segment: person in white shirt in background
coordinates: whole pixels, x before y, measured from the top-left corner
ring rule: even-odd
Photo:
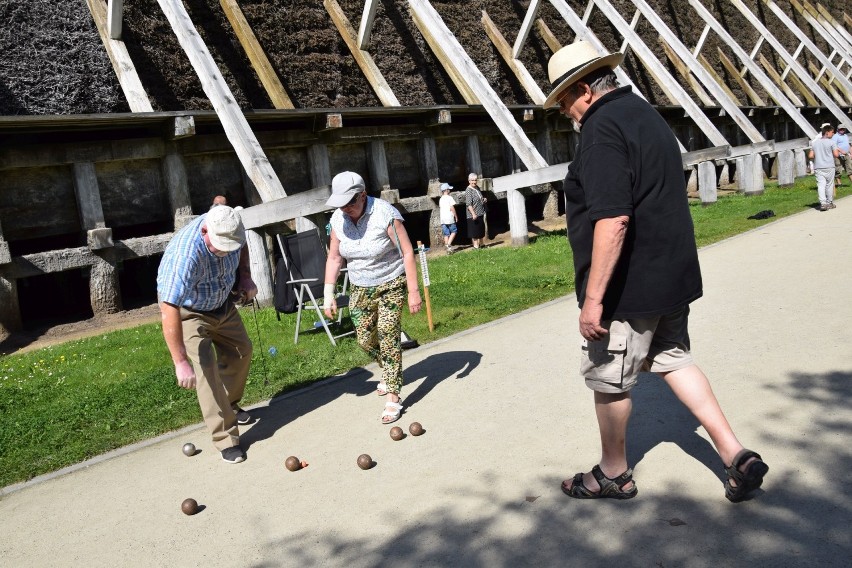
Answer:
[[[455,207],[457,203],[449,192],[454,188],[447,183],[442,183],[440,187],[442,195],[439,201],[440,221],[444,243],[448,254],[451,254],[455,249],[452,244],[457,234],[457,227],[458,219]]]

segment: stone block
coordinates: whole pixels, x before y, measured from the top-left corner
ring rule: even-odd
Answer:
[[[380,198],[391,203],[397,203],[400,201],[400,197],[399,190],[395,189],[389,189],[381,191]]]
[[[92,250],[98,250],[113,247],[114,245],[112,237],[112,230],[109,228],[95,228],[87,231],[87,246]]]

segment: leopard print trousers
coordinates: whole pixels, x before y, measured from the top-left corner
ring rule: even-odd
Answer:
[[[387,392],[399,395],[402,386],[401,319],[405,298],[406,282],[403,274],[399,277],[375,287],[361,287],[353,284],[350,299],[350,311],[359,346],[375,359],[382,369],[382,378],[387,387]]]

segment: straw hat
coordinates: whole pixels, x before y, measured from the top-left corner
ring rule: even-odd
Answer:
[[[619,52],[602,56],[594,46],[588,42],[581,40],[557,50],[550,59],[548,65],[548,73],[553,89],[542,106],[546,109],[555,106],[558,100],[565,89],[587,74],[604,67],[615,68],[622,62],[624,55]]]

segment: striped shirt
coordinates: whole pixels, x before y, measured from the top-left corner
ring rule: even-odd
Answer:
[[[388,235],[388,227],[397,219],[403,222],[403,217],[395,207],[386,201],[368,196],[364,212],[357,224],[352,222],[351,218],[338,209],[332,214],[331,221],[332,229],[340,242],[339,250],[341,255],[347,262],[349,278],[353,284],[363,287],[374,287],[394,279],[404,272],[404,266],[396,240],[391,240]]]
[[[236,271],[239,265],[241,248],[223,257],[219,257],[210,252],[205,243],[201,230],[207,214],[200,216],[175,234],[167,246],[159,266],[157,280],[157,292],[159,301],[194,310],[207,312],[215,310],[224,304],[236,280]]]
[[[470,209],[467,207],[472,207],[475,214],[479,217],[483,216],[485,212],[485,209],[482,192],[477,188],[469,185],[465,190],[465,199],[466,205],[465,209],[466,213],[466,218],[470,219],[472,216]]]

